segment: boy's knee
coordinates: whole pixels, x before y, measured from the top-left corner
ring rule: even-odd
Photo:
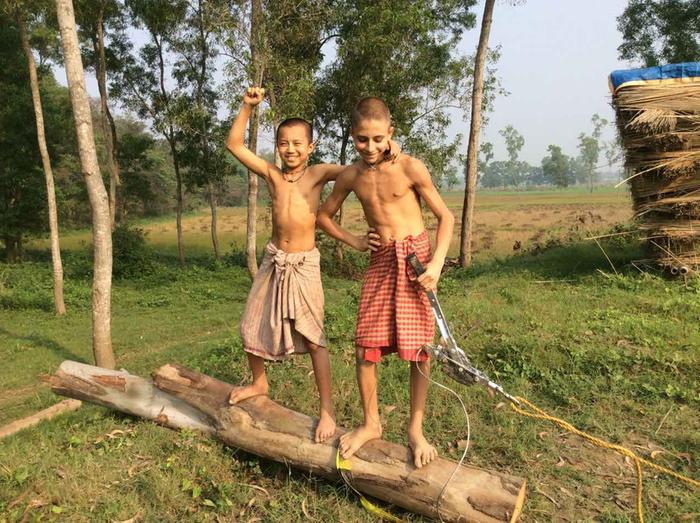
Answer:
[[[325,349],[325,347],[318,345],[307,340],[306,341],[305,343],[309,353],[315,354]]]

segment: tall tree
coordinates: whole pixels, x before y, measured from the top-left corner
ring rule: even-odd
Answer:
[[[86,91],[84,74],[73,7],[71,0],[56,0],[57,19],[60,30],[67,78],[77,134],[80,160],[92,209],[94,270],[92,298],[93,348],[96,364],[101,367],[114,368],[115,362],[112,348],[111,329],[112,243],[108,196],[100,172],[95,145],[89,99]]]
[[[114,0],[81,0],[77,5],[77,20],[81,29],[81,33],[91,44],[90,52],[84,54],[87,63],[94,69],[100,96],[101,129],[104,142],[106,161],[110,179],[109,190],[110,220],[112,228],[115,228],[118,191],[121,183],[118,156],[118,143],[115,123],[109,107],[109,96],[107,86],[107,55],[105,41],[105,30],[109,23],[113,31],[112,37],[118,39],[123,38],[123,8]],[[123,47],[124,43],[120,42],[117,47]]]
[[[170,37],[171,47],[176,56],[173,73],[180,91],[180,97],[176,116],[183,131],[183,160],[188,169],[188,183],[206,188],[211,215],[211,224],[210,229],[213,248],[216,258],[220,258],[220,250],[217,233],[217,187],[222,179],[223,171],[214,168],[215,148],[223,149],[223,142],[213,138],[217,127],[217,104],[219,100],[218,89],[213,84],[216,71],[216,59],[219,54],[219,36],[225,29],[226,23],[235,23],[229,17],[228,2],[219,0],[197,0],[189,3],[184,23],[180,25],[178,32]]]
[[[471,106],[471,119],[467,155],[466,182],[461,224],[460,251],[459,257],[461,266],[466,268],[470,266],[472,261],[472,235],[477,179],[477,160],[479,148],[479,140],[482,122],[482,104],[484,84],[484,74],[489,36],[491,27],[495,0],[486,0],[482,19],[480,35],[476,53]]]
[[[260,86],[265,72],[266,44],[266,36],[264,24],[262,0],[250,0],[249,48],[250,54],[249,71],[248,75],[253,85]],[[257,251],[256,247],[257,237],[256,225],[257,215],[258,180],[256,173],[248,170],[248,189],[246,225],[246,263],[252,277],[257,273]],[[257,153],[257,144],[260,119],[260,105],[254,107],[249,122],[248,147],[253,153]]]
[[[166,140],[170,150],[175,176],[176,228],[179,264],[185,266],[185,258],[182,224],[183,204],[183,175],[181,165],[181,144],[182,132],[178,125],[176,110],[178,94],[168,86],[171,80],[166,70],[167,40],[183,22],[187,6],[186,0],[127,0],[127,5],[133,24],[147,33],[149,41],[136,52],[126,55],[112,85],[112,90],[123,102],[126,106],[136,111],[138,115],[149,120],[154,130]]]
[[[622,35],[623,42],[618,48],[620,59],[633,61],[648,67],[665,63],[673,63],[693,61],[700,61],[700,0],[630,0],[622,13],[617,19],[617,26]]]
[[[54,307],[57,315],[64,315],[66,311],[63,290],[63,269],[60,248],[56,198],[53,172],[46,139],[43,110],[36,63],[29,39],[25,18],[24,9],[17,9],[15,13],[15,18],[19,32],[20,40],[27,62],[36,126],[37,139],[42,162],[46,186],[51,251],[52,259],[54,298]]]
[[[525,142],[524,137],[511,125],[507,125],[505,128],[500,130],[499,133],[504,138],[509,159],[507,160],[508,175],[514,186],[517,189],[523,176],[528,170],[518,159],[519,154]]]
[[[593,128],[591,135],[587,135],[584,133],[579,133],[578,141],[580,169],[579,174],[580,178],[586,177],[589,185],[589,192],[593,193],[593,188],[598,176],[597,167],[601,148],[600,141],[603,129],[608,123],[607,119],[601,118],[597,113],[592,116],[591,121]]]
[[[564,188],[568,186],[570,180],[568,175],[570,168],[570,161],[568,157],[562,153],[561,147],[556,145],[550,144],[547,149],[550,154],[542,159],[542,168],[543,174],[547,180],[555,186]]]

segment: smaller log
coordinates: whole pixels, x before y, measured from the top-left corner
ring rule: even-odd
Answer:
[[[62,413],[68,412],[76,410],[81,406],[82,402],[75,399],[67,399],[29,416],[12,422],[0,428],[0,439],[10,436],[22,430],[36,425],[44,420],[49,420]]]
[[[117,371],[66,360],[60,366],[57,372],[45,379],[55,393],[65,396],[94,403],[135,416],[152,420],[159,424],[175,429],[186,429],[199,430],[211,436],[215,430],[210,418],[181,400],[153,386],[152,381],[130,374],[123,370]]]

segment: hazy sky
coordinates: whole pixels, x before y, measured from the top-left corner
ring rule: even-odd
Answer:
[[[533,164],[539,164],[549,144],[561,145],[566,154],[575,155],[578,133],[591,131],[590,119],[594,112],[613,122],[607,78],[611,70],[630,67],[617,58],[621,37],[616,28],[616,18],[624,9],[627,2],[622,0],[529,0],[521,6],[511,6],[501,0],[496,3],[489,46],[501,45],[501,58],[497,66],[502,85],[511,95],[497,99],[488,125],[482,139],[494,143],[496,159],[507,157],[503,141],[498,131],[510,123],[524,136],[525,143],[520,157]],[[474,53],[478,39],[478,28],[465,35],[461,48],[465,52]],[[465,123],[454,120],[453,129],[467,136],[468,130]],[[478,6],[479,25],[483,10],[483,1]],[[608,139],[613,136],[611,126],[603,138]]]
[[[631,66],[618,60],[616,51],[621,39],[616,27],[616,19],[627,3],[623,0],[529,0],[521,5],[511,6],[507,1],[500,0],[496,2],[489,46],[501,45],[501,57],[497,69],[502,85],[510,94],[497,99],[487,127],[482,135],[482,141],[492,141],[495,149],[495,159],[506,159],[505,148],[499,130],[511,123],[525,138],[521,159],[539,165],[549,143],[560,145],[566,154],[575,155],[578,133],[591,131],[590,118],[596,112],[608,120],[613,121],[607,77],[612,70]],[[465,54],[474,54],[477,44],[483,5],[481,0],[475,10],[478,19],[477,27],[465,34],[459,50]],[[460,114],[455,114],[451,134],[462,133],[467,138],[468,129]],[[93,73],[88,72],[86,76],[89,93],[95,97],[99,96]],[[272,145],[272,135],[264,132],[259,139],[263,147]],[[131,36],[140,44],[144,37],[134,31]],[[57,70],[57,78],[65,84],[65,72]],[[604,135],[606,140],[613,136],[611,125]]]

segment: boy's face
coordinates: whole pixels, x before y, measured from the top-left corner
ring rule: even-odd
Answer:
[[[307,132],[303,125],[292,125],[284,127],[278,131],[277,142],[277,147],[282,161],[288,169],[292,170],[305,164],[314,148],[314,144],[310,143]]]
[[[355,147],[360,156],[369,164],[373,164],[379,161],[383,158],[385,152],[391,148],[389,144],[394,130],[389,121],[385,119],[366,119],[360,121],[352,130],[352,135]]]

